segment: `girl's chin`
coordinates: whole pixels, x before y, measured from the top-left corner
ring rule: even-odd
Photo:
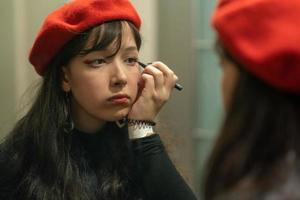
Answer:
[[[113,120],[111,121],[116,121],[126,118],[127,114],[128,116],[129,110],[128,108],[127,110],[123,110],[114,114],[114,116],[112,116]]]

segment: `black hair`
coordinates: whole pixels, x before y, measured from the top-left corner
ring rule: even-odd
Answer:
[[[108,123],[106,131],[112,132],[111,136],[116,135],[116,140],[120,140],[118,144],[125,144],[115,149],[115,153],[120,157],[112,157],[111,163],[118,163],[109,171],[99,170],[95,172],[88,168],[86,158],[79,153],[74,153],[72,143],[72,134],[66,134],[63,129],[67,120],[65,109],[66,103],[65,93],[62,89],[63,68],[75,56],[86,54],[92,51],[100,50],[107,47],[113,43],[115,47],[115,55],[120,48],[122,41],[122,31],[124,24],[128,24],[133,34],[138,49],[140,49],[141,43],[140,33],[132,23],[125,21],[112,21],[94,27],[76,35],[72,40],[68,42],[49,64],[36,98],[28,112],[18,121],[13,129],[6,139],[1,145],[1,150],[10,156],[10,166],[14,166],[11,170],[15,171],[16,177],[19,177],[19,183],[15,190],[17,199],[55,200],[70,199],[86,200],[101,199],[133,199],[128,189],[128,175],[127,169],[128,165],[123,160],[129,156],[125,150],[128,138],[125,134],[121,134]],[[87,183],[95,177],[99,180],[98,187],[94,188],[89,188]],[[87,42],[93,39],[92,45],[87,49]]]
[[[239,72],[239,77],[234,90],[230,105],[225,117],[224,123],[218,136],[212,152],[207,166],[206,177],[204,181],[204,195],[206,200],[219,199],[266,199],[273,195],[274,199],[297,199],[300,197],[297,189],[300,185],[299,166],[300,144],[300,95],[278,90],[270,86],[247,71],[234,56],[229,53],[219,42],[217,46],[220,56],[235,64]],[[290,184],[292,175],[294,180],[298,180],[297,184]],[[286,194],[283,190],[292,185]]]

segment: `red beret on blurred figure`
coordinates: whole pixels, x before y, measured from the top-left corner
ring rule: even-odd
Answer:
[[[126,20],[131,22],[139,29],[141,24],[141,20],[137,12],[129,0],[73,0],[48,15],[45,20],[34,43],[29,56],[29,60],[34,67],[37,73],[42,76],[45,72],[49,64],[53,58],[67,42],[79,33],[92,27],[109,21],[118,20]]]
[[[213,25],[217,32],[219,39],[224,46],[240,64],[245,67],[248,71],[264,81],[268,84],[276,88],[289,92],[300,94],[300,0],[221,0],[218,5],[213,16]]]

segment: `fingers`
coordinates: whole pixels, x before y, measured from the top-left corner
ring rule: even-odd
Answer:
[[[155,87],[158,90],[162,89],[165,87],[169,88],[167,89],[172,89],[178,79],[178,78],[175,74],[168,66],[161,62],[155,62],[146,67],[143,73],[146,73],[153,76],[154,77]]]
[[[164,78],[165,80],[163,72],[158,69],[152,65],[149,65],[144,69],[143,74],[147,74],[152,76],[154,80],[155,84],[155,89],[158,90],[162,89],[164,85],[165,81]]]
[[[150,95],[154,92],[155,88],[154,77],[152,75],[144,73],[143,75],[142,73],[142,78],[145,84],[144,85],[143,91],[141,92],[145,93],[142,95],[150,96],[152,96]]]
[[[159,112],[162,107],[168,100],[170,96],[176,82],[178,78],[171,69],[170,69],[164,64],[160,62],[156,62],[152,64],[145,67],[142,73],[141,78],[139,94],[128,116],[134,119],[140,119],[153,120]]]
[[[153,63],[152,64],[152,65],[159,69],[161,71],[162,71],[165,77],[165,81],[166,85],[167,85],[171,88],[173,88],[174,87],[176,82],[178,81],[178,77],[175,74],[168,66],[161,62],[155,62]]]

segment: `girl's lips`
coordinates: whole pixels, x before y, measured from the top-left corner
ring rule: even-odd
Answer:
[[[117,104],[128,104],[130,99],[131,98],[127,95],[116,95],[109,98],[110,103],[111,102]]]

